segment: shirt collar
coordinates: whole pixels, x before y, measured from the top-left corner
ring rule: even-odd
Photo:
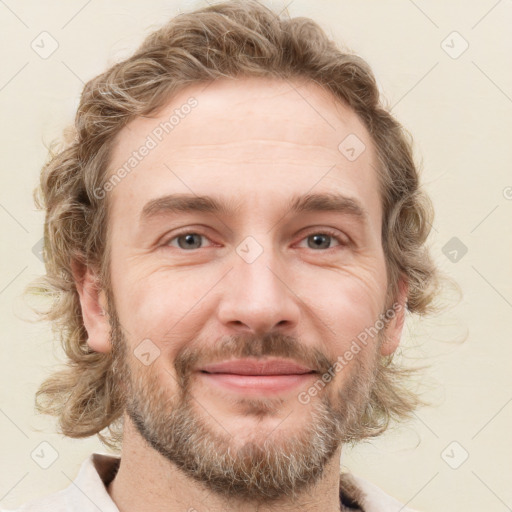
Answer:
[[[84,461],[76,478],[68,488],[66,497],[68,501],[67,505],[70,510],[80,510],[84,512],[120,512],[108,493],[107,487],[114,478],[119,468],[120,462],[120,457],[99,453],[93,453]],[[399,510],[403,512],[413,512],[372,484],[349,473],[343,472],[340,476],[340,503],[344,510],[355,512],[395,512]]]

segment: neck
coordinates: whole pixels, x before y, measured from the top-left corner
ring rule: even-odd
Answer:
[[[141,510],[152,512],[163,510],[168,512],[199,511],[207,508],[209,512],[232,512],[242,510],[249,512],[267,512],[282,511],[291,512],[307,510],[311,512],[340,512],[339,486],[341,446],[326,466],[319,480],[304,493],[292,501],[287,497],[266,504],[242,502],[215,494],[205,486],[187,476],[173,464],[152,448],[141,438],[128,417],[125,416],[121,462],[116,476],[108,487],[108,492],[120,512],[133,512]]]

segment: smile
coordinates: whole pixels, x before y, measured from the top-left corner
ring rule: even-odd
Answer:
[[[238,359],[225,361],[204,366],[199,369],[199,374],[210,384],[232,391],[245,394],[273,394],[292,390],[307,383],[313,377],[319,373],[313,369],[290,360],[278,359],[259,360],[251,359]]]

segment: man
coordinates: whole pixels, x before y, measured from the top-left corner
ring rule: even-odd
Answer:
[[[402,382],[406,371],[392,364],[393,355],[399,345],[406,312],[426,314],[432,308],[439,277],[425,244],[431,220],[430,202],[421,189],[408,140],[398,122],[380,106],[377,85],[365,61],[340,51],[311,19],[284,19],[254,1],[221,3],[177,17],[147,38],[135,54],[86,84],[77,113],[73,140],[52,155],[42,172],[39,205],[46,209],[45,239],[46,291],[57,297],[45,317],[59,322],[70,366],[43,383],[37,395],[39,411],[58,416],[61,433],[77,439],[97,434],[109,447],[121,450],[121,458],[97,453],[85,461],[74,483],[64,490],[21,507],[19,511],[277,511],[406,511],[403,505],[367,481],[339,470],[342,447],[383,432],[391,419],[407,418],[421,401]]]

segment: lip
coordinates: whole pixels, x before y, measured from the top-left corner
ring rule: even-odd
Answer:
[[[262,360],[246,358],[242,359],[228,360],[223,362],[206,365],[200,368],[200,371],[212,374],[219,374],[217,373],[244,375],[260,376],[283,375],[293,375],[311,373],[314,371],[313,369],[290,360],[274,358],[270,358]]]
[[[200,376],[207,380],[209,384],[216,386],[229,391],[249,395],[274,394],[289,391],[307,383],[310,379],[318,374],[315,370],[290,360],[272,358],[263,360],[249,359],[242,359],[230,360],[206,365],[200,368],[198,372]]]

